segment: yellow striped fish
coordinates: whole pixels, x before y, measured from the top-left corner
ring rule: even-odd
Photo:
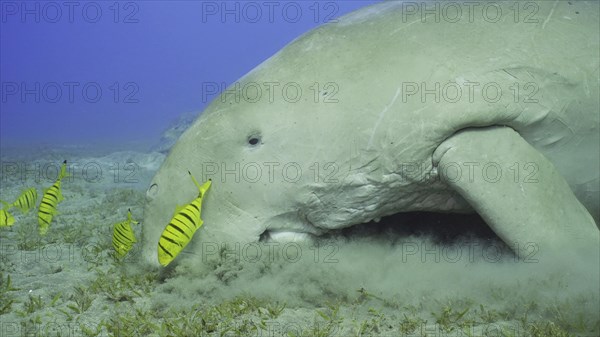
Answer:
[[[38,196],[36,188],[29,188],[20,195],[15,202],[10,205],[11,207],[15,207],[21,210],[22,213],[25,214],[29,212],[33,208],[36,206]]]
[[[205,194],[211,186],[211,181],[210,179],[202,185],[199,184],[189,171],[188,172],[194,183],[199,188],[199,193],[197,198],[187,205],[183,207],[177,207],[175,214],[161,235],[158,244],[158,260],[161,265],[166,266],[181,252],[190,241],[197,230],[202,226],[203,222],[201,218],[201,210],[203,198]]]
[[[66,172],[66,165],[67,161],[65,160],[62,165],[57,181],[49,188],[45,190],[39,208],[38,215],[39,231],[40,235],[45,235],[55,214],[57,214],[56,208],[57,204],[61,202],[64,199],[61,192],[61,182],[62,178],[68,176]]]
[[[127,220],[118,223],[114,225],[113,234],[112,240],[113,246],[119,258],[123,258],[131,249],[136,241],[134,233],[131,224],[136,224],[140,223],[132,219],[131,212],[129,208],[128,213]]]
[[[15,220],[13,216],[7,211],[9,210],[1,209],[0,210],[0,227],[8,226],[12,226],[14,224]],[[0,200],[0,202],[7,208],[11,206],[7,203],[7,202]]]

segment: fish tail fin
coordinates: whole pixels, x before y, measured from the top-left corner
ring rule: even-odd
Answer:
[[[199,190],[201,189],[201,186],[191,173],[189,170],[188,173],[193,181],[195,185],[196,185]]]
[[[210,179],[207,181],[202,185],[201,186],[191,173],[189,170],[188,172],[194,183],[197,187],[199,191],[199,196],[203,196],[206,191],[208,190],[211,185],[212,180]]]
[[[208,190],[210,187],[212,183],[212,180],[210,179],[206,181],[200,188],[201,195],[204,196],[204,195]]]
[[[61,180],[66,177],[72,176],[67,172],[67,160],[64,160],[63,164],[62,164],[58,179]]]
[[[139,222],[133,219],[132,216],[130,209],[128,209],[128,218],[127,218],[130,223],[135,224],[139,224]]]
[[[11,204],[3,200],[0,200],[0,202],[3,206],[4,204],[5,209],[8,210],[13,207],[14,207],[14,204]]]

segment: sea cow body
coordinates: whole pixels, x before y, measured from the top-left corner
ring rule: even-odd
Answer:
[[[204,201],[202,213],[204,225],[186,251],[200,253],[201,242],[255,242],[262,238],[283,239],[306,238],[403,211],[478,212],[499,237],[516,250],[533,242],[542,249],[597,249],[599,232],[593,217],[598,219],[600,150],[599,111],[599,3],[592,1],[541,1],[527,5],[510,2],[496,2],[493,7],[503,14],[493,19],[482,14],[483,4],[478,8],[455,2],[463,11],[461,18],[444,16],[444,2],[427,3],[442,14],[439,21],[397,1],[367,7],[304,34],[238,81],[239,83],[213,102],[174,145],[148,190],[144,226],[144,254],[152,264],[157,264],[157,241],[177,206],[191,202],[198,190],[189,180],[188,169],[203,182],[211,177],[214,185]],[[262,87],[262,97],[255,95],[256,87]]]

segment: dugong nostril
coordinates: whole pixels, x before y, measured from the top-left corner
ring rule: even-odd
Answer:
[[[155,183],[148,188],[148,189],[146,193],[146,197],[147,201],[150,201],[154,199],[158,192],[158,185]]]

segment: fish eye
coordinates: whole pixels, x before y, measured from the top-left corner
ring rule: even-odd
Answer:
[[[255,146],[259,144],[260,142],[260,137],[258,136],[250,136],[248,139],[248,144],[252,146]]]

